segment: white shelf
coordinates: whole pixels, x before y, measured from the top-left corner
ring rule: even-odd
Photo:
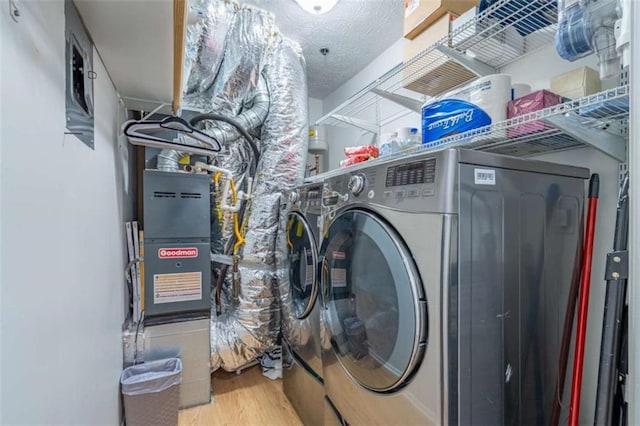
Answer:
[[[591,146],[623,163],[626,158],[626,138],[623,134],[627,124],[629,112],[629,86],[623,86],[571,101],[463,133],[448,137],[418,148],[421,152],[455,146],[459,146],[513,156],[527,156],[584,146]]]
[[[584,146],[590,146],[621,162],[626,161],[627,136],[626,131],[629,115],[629,86],[625,85],[589,96],[571,101],[463,133],[458,134],[406,151],[350,166],[348,170],[356,170],[392,160],[453,147],[463,147],[519,157],[537,155],[546,152],[564,150]],[[343,172],[346,168],[340,168],[314,177],[310,180],[320,180]]]
[[[373,108],[380,99],[386,97],[373,92],[404,96],[413,101],[423,103],[430,97],[440,95],[453,88],[469,82],[481,76],[499,72],[502,67],[554,42],[557,17],[557,1],[500,0],[474,19],[426,49],[407,62],[399,64],[318,120],[315,125],[346,126],[353,126],[349,119],[357,119],[360,114],[369,108]],[[376,132],[392,117],[380,117],[378,122],[359,123],[358,127],[364,130]],[[426,75],[431,76],[438,74],[437,85],[434,79],[422,77]]]

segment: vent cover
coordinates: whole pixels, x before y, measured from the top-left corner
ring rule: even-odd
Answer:
[[[200,193],[194,193],[186,192],[182,192],[181,194],[181,198],[186,199],[200,199],[202,198],[202,194]]]
[[[176,193],[174,192],[168,192],[158,191],[154,191],[153,196],[155,198],[176,198]]]

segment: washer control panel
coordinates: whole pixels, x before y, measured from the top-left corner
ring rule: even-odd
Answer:
[[[386,169],[386,177],[384,190],[382,196],[383,200],[387,202],[394,200],[398,202],[425,197],[435,196],[436,167],[436,158],[431,158],[418,161],[398,164],[390,166]]]
[[[299,200],[301,205],[305,208],[313,210],[320,210],[322,203],[322,184],[315,184],[302,187],[299,191]]]
[[[387,169],[385,187],[392,187],[410,185],[435,183],[436,163],[436,159],[434,158],[415,162],[391,166]]]
[[[452,194],[457,181],[457,151],[453,150],[436,151],[385,162],[331,176],[324,181],[325,188],[323,202],[323,213],[330,209],[335,210],[351,203],[387,207],[407,212],[422,212],[455,213],[457,208],[456,199]]]

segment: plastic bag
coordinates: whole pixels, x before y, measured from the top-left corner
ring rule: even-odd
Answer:
[[[371,157],[367,155],[357,155],[359,156],[354,156],[341,161],[339,162],[340,167],[345,167],[349,166],[366,161]]]
[[[165,390],[174,385],[180,384],[182,379],[181,375],[182,369],[182,364],[180,358],[171,358],[155,361],[147,362],[126,368],[122,373],[120,381],[122,386],[122,393],[125,395],[138,395],[159,392]]]
[[[358,156],[365,156],[375,158],[379,157],[379,150],[377,146],[371,145],[361,145],[363,146],[347,147],[344,148],[344,152],[347,157],[352,158]]]

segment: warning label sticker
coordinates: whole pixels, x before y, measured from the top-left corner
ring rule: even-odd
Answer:
[[[154,303],[156,304],[202,300],[202,272],[191,272],[189,273],[154,274]]]

